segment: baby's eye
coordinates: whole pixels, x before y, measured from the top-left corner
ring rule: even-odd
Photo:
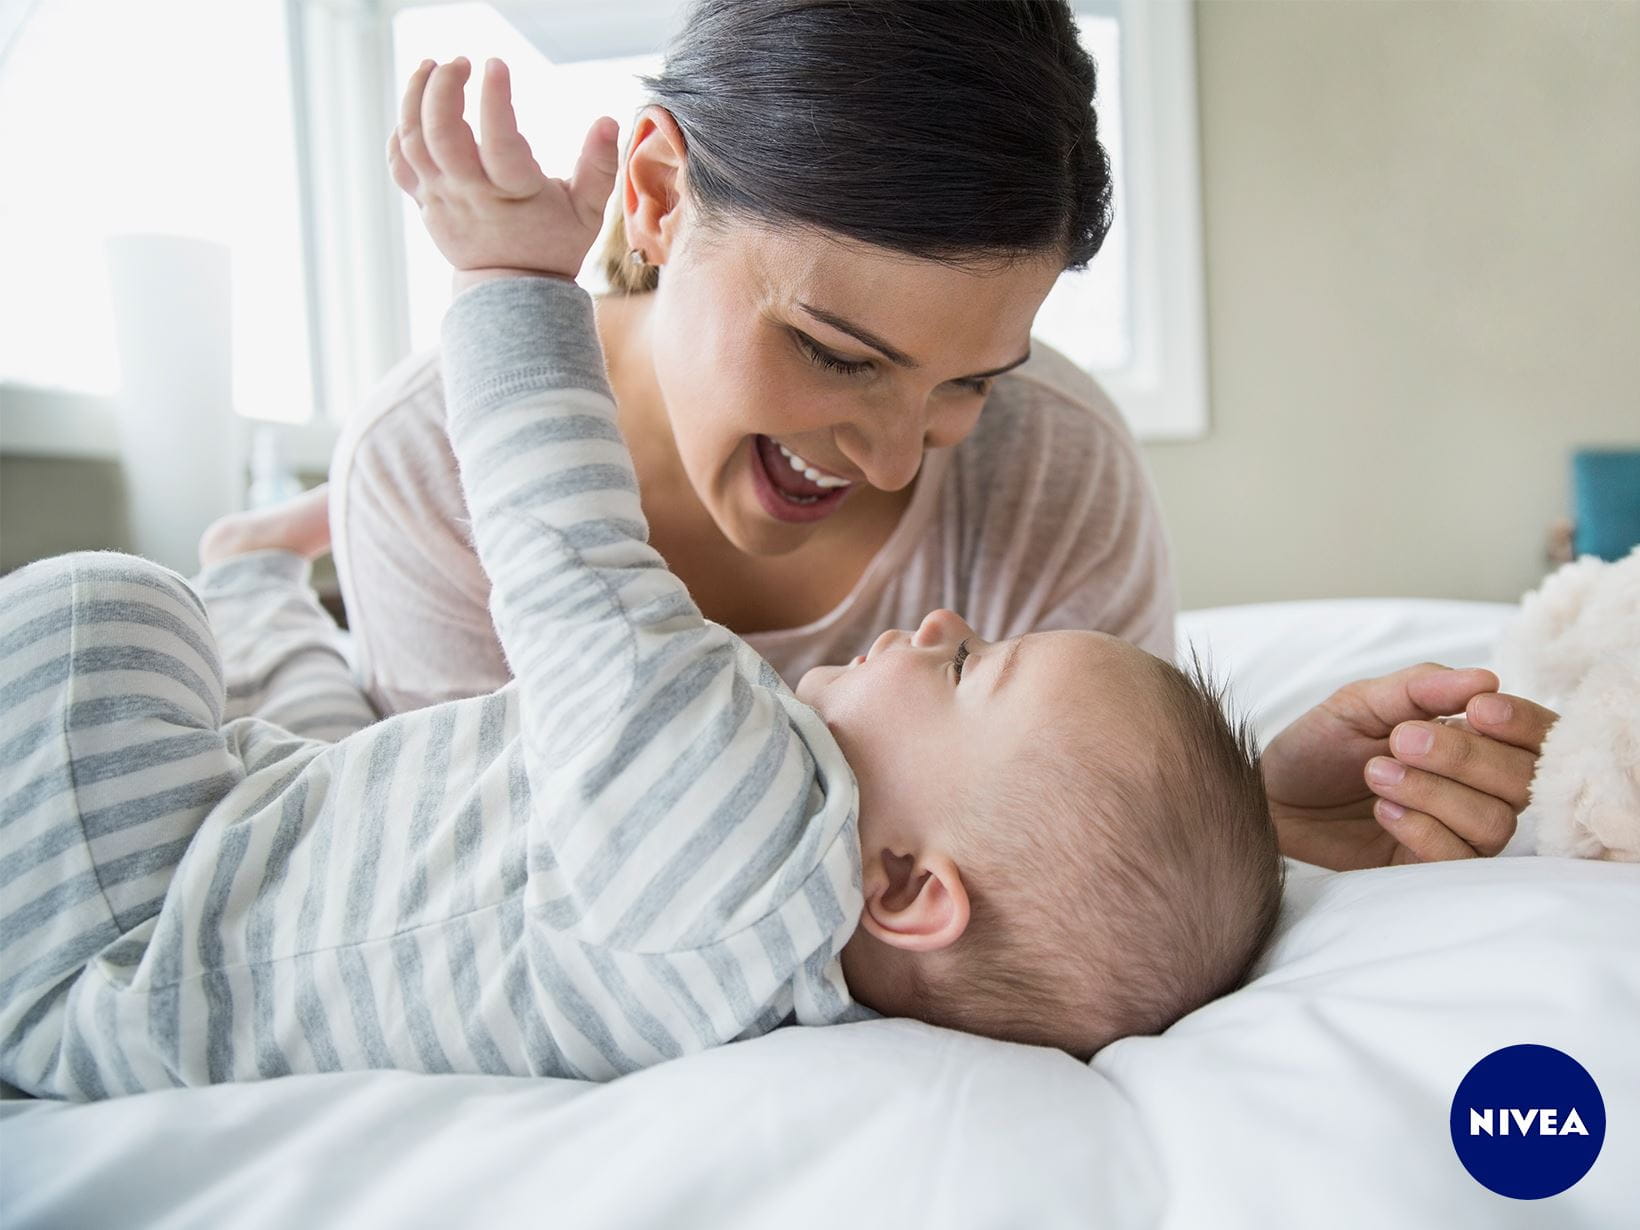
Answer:
[[[967,638],[958,645],[953,664],[957,679],[960,683],[965,660],[969,654]]]

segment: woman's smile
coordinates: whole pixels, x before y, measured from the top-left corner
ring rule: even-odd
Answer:
[[[821,520],[832,514],[859,485],[820,470],[766,435],[750,436],[747,447],[754,491],[761,506],[768,515],[784,522],[807,523]]]

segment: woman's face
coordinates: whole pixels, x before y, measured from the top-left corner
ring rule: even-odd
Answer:
[[[974,427],[995,376],[1028,358],[1031,322],[1060,271],[1057,259],[1020,263],[999,272],[973,273],[825,236],[776,234],[751,226],[708,236],[684,223],[674,232],[645,328],[656,380],[687,480],[724,535],[743,552],[769,556],[794,551],[866,487],[897,492],[915,479],[925,449],[955,445]]]

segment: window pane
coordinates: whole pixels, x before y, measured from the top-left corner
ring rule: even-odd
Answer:
[[[289,75],[282,4],[277,0],[42,0],[17,35],[0,71],[0,165],[8,169],[0,198],[0,263],[7,293],[0,300],[0,380],[106,395],[117,392],[119,373],[103,237],[116,233],[155,232],[212,240],[231,248],[235,410],[245,415],[288,421],[308,418],[312,401]]]
[[[629,135],[631,120],[644,98],[637,76],[659,70],[660,54],[555,65],[488,4],[470,3],[410,8],[393,17],[395,83],[398,93],[423,58],[444,62],[464,54],[475,65],[466,95],[467,119],[479,136],[479,83],[484,61],[494,55],[508,64],[518,125],[539,164],[548,175],[567,176],[572,169],[592,120],[605,113],[620,121],[622,142]],[[421,225],[414,200],[402,193],[412,348],[418,350],[437,345],[441,319],[450,299],[450,268]],[[582,281],[593,294],[608,289],[594,268],[601,243],[593,246]]]
[[[1085,14],[1077,14],[1081,45],[1093,56],[1098,70],[1096,107],[1101,141],[1110,157],[1116,190],[1115,220],[1101,250],[1085,271],[1062,274],[1040,311],[1032,331],[1082,366],[1096,371],[1120,368],[1128,362],[1131,352],[1128,299],[1128,212],[1123,195],[1125,177],[1119,23],[1115,18]]]

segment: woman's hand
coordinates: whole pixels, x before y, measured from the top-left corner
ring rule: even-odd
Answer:
[[[574,279],[601,228],[604,208],[613,187],[618,165],[616,122],[605,115],[593,123],[569,181],[545,176],[517,128],[506,65],[498,59],[488,60],[481,101],[482,145],[464,120],[464,86],[471,69],[465,57],[440,65],[425,60],[410,78],[386,157],[395,183],[417,201],[427,231],[460,278],[477,274],[541,274]]]
[[[1490,672],[1422,664],[1386,676],[1351,683],[1294,722],[1269,745],[1262,756],[1265,782],[1283,854],[1337,870],[1498,854],[1514,833],[1518,814],[1525,806],[1542,742],[1558,715],[1526,699],[1497,693],[1498,679]],[[1462,712],[1461,722],[1441,723],[1437,717]]]

